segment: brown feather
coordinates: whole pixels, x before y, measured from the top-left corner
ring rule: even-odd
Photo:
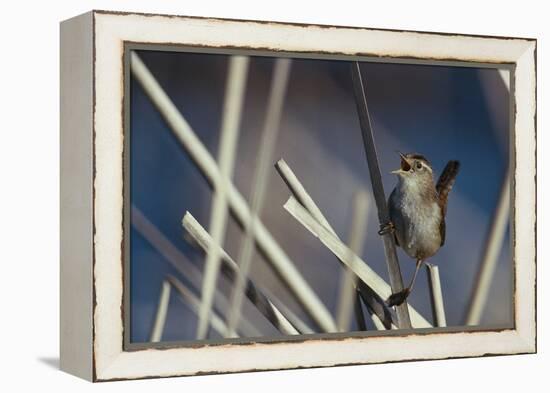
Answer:
[[[442,219],[440,224],[441,246],[443,246],[445,242],[446,229],[445,218],[447,208],[447,204],[448,196],[454,184],[457,175],[459,171],[460,165],[459,161],[452,160],[448,162],[442,173],[439,178],[436,186],[436,190],[438,195],[438,201],[441,208],[442,214]]]
[[[440,223],[440,228],[439,228],[441,240],[440,246],[443,246],[445,242],[446,230],[446,228],[445,217],[443,216]]]
[[[438,194],[439,204],[441,206],[443,214],[445,217],[447,204],[448,196],[454,184],[457,175],[459,171],[460,165],[459,161],[452,160],[448,162],[444,169],[439,178],[436,186],[436,190]]]

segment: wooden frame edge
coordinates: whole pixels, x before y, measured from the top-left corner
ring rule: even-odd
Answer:
[[[536,351],[536,313],[534,309],[533,319],[530,321],[531,315],[525,315],[521,317],[525,318],[517,325],[517,335],[509,337],[517,340],[516,353],[531,353]],[[111,362],[95,372],[94,377],[95,380],[102,380],[125,379],[125,376],[117,374],[117,369],[120,365],[118,363],[126,361],[124,353],[120,352],[118,356],[109,356]],[[526,57],[524,60],[527,67],[533,65],[535,82],[534,89],[536,89],[536,61],[534,60],[533,53],[536,57],[536,41],[520,39],[525,45],[525,50],[523,53],[530,57],[532,64]],[[535,91],[529,91],[528,93],[533,100],[534,108],[534,120],[532,131],[533,134],[535,154],[536,154],[536,96],[532,96]],[[97,355],[102,356],[101,347],[97,348],[95,344],[97,331],[94,336],[94,364],[96,364],[95,359]],[[530,304],[532,302],[534,308],[536,301],[536,292],[534,292],[532,298],[527,300]],[[532,217],[534,222],[533,231],[533,236],[536,236],[536,216]],[[213,372],[234,372],[251,371],[249,370],[232,370],[226,371],[218,370]],[[184,373],[175,373],[177,374],[161,375],[153,375],[156,376],[166,376],[187,375]],[[120,14],[98,12],[97,15],[107,15],[111,16]],[[291,24],[279,23],[275,23],[276,26],[292,26]],[[148,350],[141,351],[150,355],[157,350]],[[535,181],[532,185],[535,189],[535,208],[536,206],[536,178]],[[391,361],[425,360],[423,359],[405,359],[403,360],[388,360]],[[135,376],[129,378],[143,378],[152,377],[152,375],[146,376]],[[123,14],[131,16],[137,15],[143,18],[144,14],[138,14],[128,13],[130,14]],[[367,362],[360,362],[357,364],[376,363],[381,363],[377,361]],[[307,367],[324,367],[325,365],[312,365]],[[368,29],[354,28],[360,31],[371,31]],[[496,38],[492,37],[489,39],[508,40],[504,38]],[[535,283],[536,285],[536,268],[535,266],[534,277]],[[533,249],[534,257],[536,262],[536,249]],[[466,355],[457,357],[464,357],[475,356],[477,355]],[[536,160],[534,163],[535,176],[536,174]],[[417,33],[430,35],[438,33]],[[428,359],[442,358],[446,358],[444,357],[431,357]],[[290,367],[282,367],[280,368],[297,368],[290,365]],[[491,353],[488,355],[497,355],[501,353]],[[391,31],[392,34],[399,34],[399,32]],[[466,35],[459,35],[462,37],[473,37]],[[97,316],[94,310],[94,322]],[[99,284],[94,280],[94,287]],[[489,354],[479,354],[476,356],[483,356]],[[486,39],[486,37],[475,37],[481,39]],[[339,365],[337,364],[326,365],[326,366]],[[529,322],[534,322],[532,327]],[[520,56],[515,59],[518,60],[522,57]],[[94,47],[95,45],[95,34],[94,36]],[[311,342],[315,342],[318,340],[311,340]],[[221,348],[225,348],[228,346],[221,346]],[[170,16],[165,18],[175,18]],[[94,65],[95,63],[95,55],[94,57]],[[532,270],[532,266],[528,268]],[[187,19],[190,17],[183,17]],[[218,22],[224,20],[217,20]],[[194,375],[198,373],[193,373]],[[341,340],[345,341],[346,339]],[[166,351],[170,350],[162,350]]]

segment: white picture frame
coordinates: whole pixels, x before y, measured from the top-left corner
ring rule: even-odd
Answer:
[[[536,39],[471,36],[420,32],[230,20],[177,16],[93,11],[61,23],[61,369],[91,381],[99,381],[328,366],[528,353],[536,351]],[[313,337],[306,340],[219,344],[160,348],[126,348],[124,338],[124,145],[124,105],[125,43],[224,49],[257,50],[300,54],[312,57],[326,55],[374,57],[379,61],[424,62],[463,62],[505,65],[511,69],[511,81],[515,112],[513,118],[513,163],[512,200],[514,279],[514,328],[494,330],[434,330],[372,336],[353,336]]]

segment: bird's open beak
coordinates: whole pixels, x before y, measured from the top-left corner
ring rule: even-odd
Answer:
[[[393,174],[398,174],[396,175],[403,174],[409,172],[411,168],[411,164],[407,158],[403,153],[399,152],[398,153],[401,158],[400,168],[390,172]]]

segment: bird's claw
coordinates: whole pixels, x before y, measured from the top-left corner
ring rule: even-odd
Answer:
[[[379,235],[382,236],[390,233],[394,233],[395,229],[394,225],[391,221],[384,224],[381,224],[380,229],[378,232]]]
[[[386,304],[390,307],[394,306],[398,306],[400,305],[406,300],[410,293],[410,288],[406,288],[396,293],[391,294],[386,301]]]

